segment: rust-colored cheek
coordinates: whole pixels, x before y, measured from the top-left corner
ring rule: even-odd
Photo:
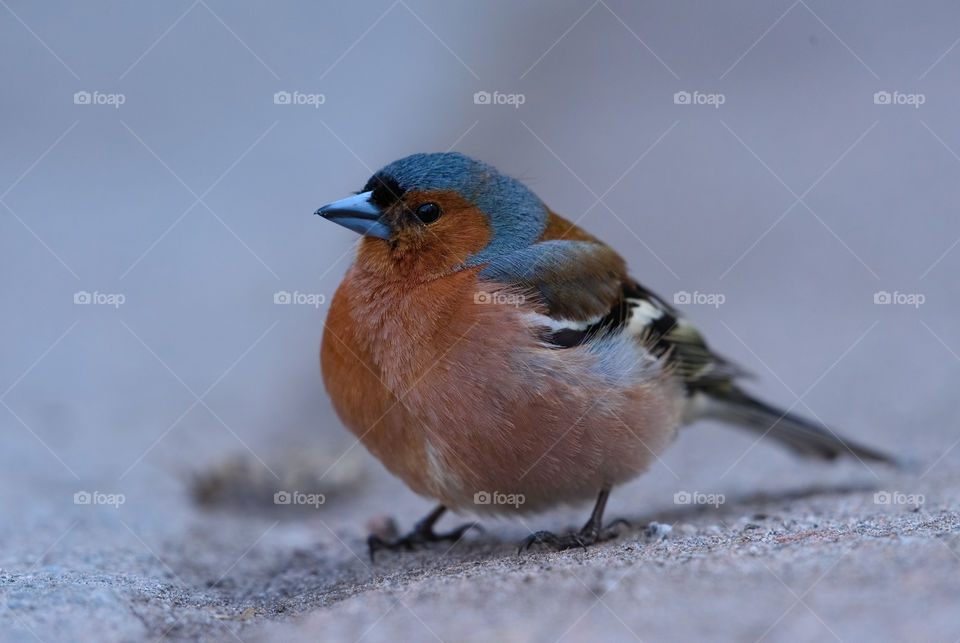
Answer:
[[[411,221],[402,226],[390,242],[372,238],[364,238],[358,247],[357,263],[361,268],[378,274],[408,281],[426,281],[447,274],[488,245],[492,235],[486,216],[470,202],[453,191],[420,192],[412,191],[404,195],[404,201],[412,211],[422,203],[435,202],[442,208],[443,214],[436,222],[425,225]]]
[[[469,256],[482,250],[490,242],[491,232],[486,216],[472,204],[455,192],[434,192],[429,195],[425,194],[419,199],[436,201],[445,213],[435,222],[425,227],[422,238],[423,242],[422,251],[434,256],[436,262],[447,269],[462,264]]]

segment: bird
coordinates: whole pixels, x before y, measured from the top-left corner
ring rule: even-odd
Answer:
[[[615,537],[619,522],[603,523],[610,490],[641,475],[673,441],[680,428],[707,417],[771,438],[802,456],[830,460],[841,456],[896,465],[892,456],[840,437],[832,428],[762,401],[741,387],[746,371],[712,350],[698,329],[673,306],[630,276],[625,260],[603,241],[553,211],[526,185],[486,163],[456,152],[413,154],[390,163],[373,174],[358,193],[319,208],[314,213],[361,235],[351,264],[330,303],[320,349],[322,379],[338,417],[370,453],[415,492],[439,504],[405,536],[369,536],[369,551],[413,549],[436,541],[458,541],[475,522],[439,534],[434,527],[446,510],[477,515],[516,515],[594,500],[593,510],[582,529],[561,534],[538,530],[523,541],[521,551],[536,545],[560,550],[591,545]]]

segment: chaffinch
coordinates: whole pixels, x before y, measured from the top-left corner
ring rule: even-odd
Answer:
[[[702,417],[715,418],[775,439],[803,455],[831,459],[842,455],[890,463],[888,455],[842,439],[832,430],[757,400],[734,384],[743,371],[711,350],[695,327],[664,300],[629,277],[624,259],[604,243],[553,212],[526,186],[489,165],[455,152],[410,155],[379,170],[357,195],[323,206],[315,213],[362,234],[355,259],[332,300],[321,344],[322,377],[339,417],[373,455],[417,493],[441,502],[409,535],[388,541],[371,535],[369,550],[407,548],[433,540],[458,539],[471,524],[441,535],[432,527],[446,509],[476,512],[535,512],[561,504],[597,498],[591,517],[579,532],[558,536],[548,532],[535,532],[521,547],[540,542],[558,549],[589,545],[612,535],[601,519],[611,487],[637,477],[674,438],[679,427]]]

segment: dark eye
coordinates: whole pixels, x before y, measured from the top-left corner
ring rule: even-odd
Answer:
[[[441,216],[442,212],[440,206],[433,202],[429,202],[420,205],[416,210],[416,216],[423,224],[429,224],[437,220]]]

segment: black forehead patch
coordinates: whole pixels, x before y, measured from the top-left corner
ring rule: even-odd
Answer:
[[[392,176],[382,173],[378,173],[371,177],[361,192],[373,191],[369,200],[379,208],[384,209],[392,205],[401,199],[405,191]]]

